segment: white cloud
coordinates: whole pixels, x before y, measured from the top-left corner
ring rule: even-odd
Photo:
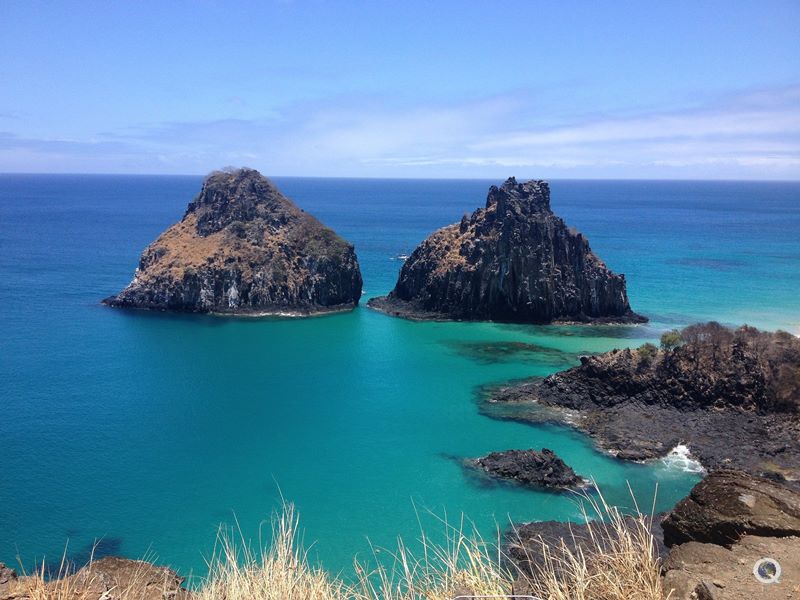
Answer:
[[[800,178],[800,86],[743,92],[693,110],[651,112],[627,116],[613,115],[575,118],[558,127],[519,127],[518,123],[547,122],[524,94],[485,98],[468,102],[405,106],[387,99],[343,97],[268,113],[258,120],[233,119],[157,124],[113,132],[88,140],[33,140],[0,133],[0,170],[12,170],[10,155],[25,148],[25,159],[46,165],[84,163],[119,172],[133,168],[155,172],[204,172],[225,164],[249,164],[275,175],[454,176],[498,177],[520,170],[537,169],[536,176]],[[102,153],[103,161],[92,162]]]

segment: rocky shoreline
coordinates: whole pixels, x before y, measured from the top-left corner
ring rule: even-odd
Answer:
[[[719,471],[710,475],[695,486],[688,497],[667,514],[647,519],[631,516],[623,518],[625,530],[638,533],[645,526],[652,536],[654,556],[660,557],[664,591],[673,600],[750,600],[754,598],[782,600],[800,592],[800,493],[774,481],[735,471]],[[597,523],[587,524],[546,521],[518,525],[506,532],[505,541],[508,555],[519,575],[514,585],[515,593],[526,594],[530,588],[528,581],[549,561],[556,560],[568,553],[591,555],[593,549],[610,546],[620,531]],[[754,565],[766,556],[779,562],[783,574],[778,585],[764,584],[754,577]]]
[[[476,319],[450,317],[440,312],[428,310],[419,303],[414,301],[404,301],[390,295],[370,298],[366,304],[369,308],[391,316],[413,321],[431,321],[435,322],[458,321],[468,321]],[[602,317],[577,317],[557,318],[544,322],[548,325],[634,325],[648,323],[647,318],[634,313],[630,315]],[[488,322],[509,323],[516,323],[517,321],[500,318],[494,319],[481,319]]]
[[[586,433],[603,449],[623,459],[640,461],[664,457],[679,444],[687,446],[693,455],[708,471],[731,468],[800,486],[800,414],[798,410],[795,374],[800,366],[800,340],[783,332],[767,333],[747,328],[725,333],[715,324],[684,329],[683,337],[721,335],[720,340],[690,339],[673,348],[644,347],[637,350],[621,350],[591,357],[583,357],[580,366],[543,378],[488,390],[480,409],[489,417],[535,423],[562,423]]]

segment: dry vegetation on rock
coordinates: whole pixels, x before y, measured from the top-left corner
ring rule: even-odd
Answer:
[[[614,508],[594,507],[604,512],[607,522],[597,525],[596,545],[572,551],[565,546],[546,550],[547,561],[537,570],[522,570],[492,543],[487,542],[475,533],[467,533],[464,526],[448,527],[447,541],[439,546],[425,538],[416,554],[400,541],[388,564],[384,559],[369,565],[357,562],[355,582],[334,576],[310,564],[306,553],[299,541],[297,515],[289,506],[273,519],[273,542],[264,549],[254,549],[237,535],[223,534],[209,564],[209,574],[189,592],[179,586],[181,582],[172,571],[142,562],[105,558],[69,577],[48,582],[39,574],[0,581],[0,600],[165,600],[169,599],[220,600],[448,600],[460,595],[504,595],[534,593],[547,600],[661,600],[659,564],[653,541],[644,517],[626,521]],[[120,565],[112,565],[106,561],[128,562],[127,571]]]

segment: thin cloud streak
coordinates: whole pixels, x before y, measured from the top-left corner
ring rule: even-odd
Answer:
[[[144,125],[99,135],[89,140],[36,140],[0,132],[0,170],[14,170],[16,153],[22,152],[31,164],[67,169],[88,159],[113,172],[205,172],[224,164],[249,164],[275,175],[317,175],[415,177],[501,177],[518,169],[544,176],[675,177],[800,178],[800,86],[745,92],[693,110],[657,111],[623,117],[616,115],[585,120],[577,116],[561,127],[519,129],[517,123],[546,122],[546,115],[539,115],[526,94],[477,99],[471,102],[409,106],[388,106],[377,99],[338,98],[332,101],[271,111],[259,119],[229,119]]]

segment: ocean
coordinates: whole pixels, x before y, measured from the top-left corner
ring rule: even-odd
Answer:
[[[569,429],[492,420],[478,411],[483,387],[575,366],[580,355],[655,341],[663,330],[706,319],[800,332],[800,183],[621,181],[551,181],[553,210],[583,233],[612,270],[626,274],[632,309],[650,317],[648,326],[535,326],[480,323],[419,323],[392,318],[365,308],[367,298],[390,291],[403,260],[426,235],[482,205],[491,181],[274,178],[285,194],[355,244],[365,282],[362,306],[350,313],[305,319],[246,319],[120,311],[100,305],[100,300],[127,285],[143,248],[180,216],[201,185],[201,177],[0,175],[0,561],[31,569],[37,561],[82,560],[99,539],[98,553],[151,558],[187,574],[203,574],[220,524],[238,524],[245,538],[258,542],[272,513],[284,499],[296,504],[312,560],[335,572],[350,570],[354,556],[370,557],[374,548],[394,548],[398,535],[409,541],[464,517],[489,537],[512,521],[581,518],[575,496],[527,490],[479,479],[462,468],[461,459],[510,448],[551,448],[581,475],[594,478],[608,502],[632,507],[631,490],[642,509],[668,510],[699,478],[679,459],[644,465],[622,462],[595,450],[591,441]]]

